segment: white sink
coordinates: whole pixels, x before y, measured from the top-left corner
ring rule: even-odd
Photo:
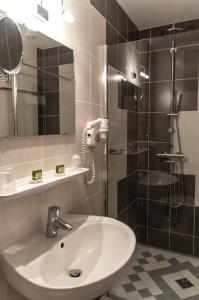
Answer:
[[[91,300],[107,291],[118,277],[123,269],[125,268],[132,257],[136,243],[136,239],[132,230],[124,224],[114,219],[104,217],[71,215],[67,215],[63,218],[68,222],[73,225],[73,229],[67,232],[59,229],[57,238],[47,238],[43,232],[38,231],[14,244],[2,253],[2,265],[5,276],[12,287],[22,295],[31,300]],[[80,277],[74,278],[70,277],[69,272],[74,269],[78,269],[82,271]]]

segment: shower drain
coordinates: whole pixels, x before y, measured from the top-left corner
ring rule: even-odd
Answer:
[[[73,269],[75,270],[71,270],[69,273],[69,275],[73,278],[77,278],[81,276],[82,272],[82,271],[78,269]]]

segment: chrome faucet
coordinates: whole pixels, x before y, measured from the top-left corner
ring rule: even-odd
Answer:
[[[59,217],[60,213],[60,208],[56,206],[51,206],[48,208],[48,212],[47,229],[47,237],[49,238],[53,238],[57,236],[57,230],[60,229],[67,230],[67,231],[72,229],[72,225],[63,220]]]

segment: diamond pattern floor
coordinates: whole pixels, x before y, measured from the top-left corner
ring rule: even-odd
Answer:
[[[181,299],[188,300],[199,300],[199,259],[162,250],[142,245],[138,245],[135,251],[133,259],[125,273],[121,278],[112,288],[109,292],[111,299],[120,300],[177,300]]]

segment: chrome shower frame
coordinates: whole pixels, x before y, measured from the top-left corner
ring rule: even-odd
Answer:
[[[183,31],[182,29],[173,27],[168,31],[168,34],[172,34],[173,38],[172,39],[172,46],[170,50],[171,56],[171,82],[170,105],[170,113],[166,115],[170,118],[170,127],[168,130],[170,136],[169,141],[169,149],[168,158],[170,158],[166,161],[170,166],[170,174],[174,174],[176,170],[176,163],[178,162],[180,166],[180,174],[182,182],[181,181],[180,187],[182,187],[181,191],[182,195],[182,200],[179,204],[174,197],[174,201],[172,201],[172,189],[170,185],[170,190],[168,200],[167,211],[166,209],[167,215],[167,219],[169,223],[176,222],[178,221],[178,210],[183,207],[184,201],[184,157],[181,140],[180,130],[179,123],[180,111],[182,100],[183,95],[180,95],[179,99],[177,104],[177,93],[175,87],[175,82],[176,68],[175,70],[176,62],[176,55],[177,51],[176,44],[176,34]],[[178,152],[174,154],[174,137],[175,131],[177,135]],[[175,218],[173,221],[172,214],[172,209],[175,210],[174,214]]]

